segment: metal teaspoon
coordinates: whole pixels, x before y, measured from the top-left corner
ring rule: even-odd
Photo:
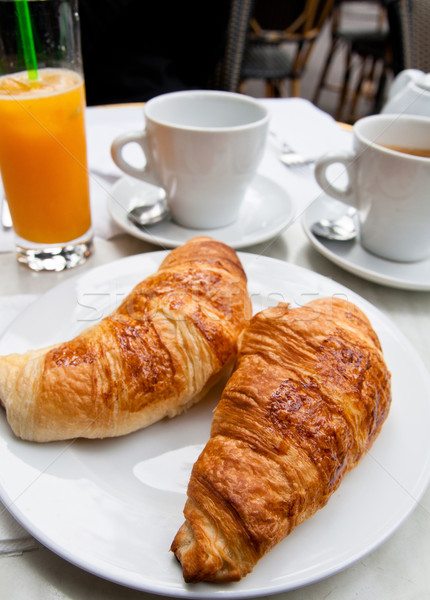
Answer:
[[[343,241],[349,241],[354,239],[358,233],[358,229],[354,218],[356,214],[356,210],[351,207],[346,214],[334,219],[328,219],[324,218],[312,224],[311,231],[316,235],[330,240]]]
[[[153,204],[138,206],[129,211],[127,215],[129,220],[139,227],[153,225],[162,221],[168,216],[169,212],[165,198],[161,198]]]

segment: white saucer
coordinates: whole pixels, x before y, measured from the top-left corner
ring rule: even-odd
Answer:
[[[127,212],[136,206],[143,203],[148,204],[160,197],[161,190],[140,180],[126,176],[122,178],[114,184],[107,199],[107,207],[112,217],[120,227],[132,235],[148,242],[168,248],[173,248],[181,245],[191,238],[200,235],[208,235],[231,246],[236,249],[245,247],[271,239],[289,225],[293,217],[293,204],[288,194],[279,184],[263,175],[257,174],[243,201],[237,221],[226,227],[207,230],[190,229],[181,226],[169,219],[151,227],[139,228],[129,221],[127,217]]]
[[[328,196],[321,196],[307,209],[302,221],[304,229],[310,241],[317,250],[327,258],[346,270],[367,280],[390,287],[419,291],[430,291],[430,258],[422,261],[411,263],[404,263],[386,260],[373,255],[362,248],[357,240],[346,242],[339,242],[327,240],[314,235],[311,230],[311,224],[322,218],[336,218],[346,212],[346,205]]]

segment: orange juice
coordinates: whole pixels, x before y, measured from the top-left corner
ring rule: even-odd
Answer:
[[[37,243],[50,244],[69,242],[85,234],[91,227],[84,114],[85,110],[85,98],[83,77],[71,70],[47,68],[39,71],[38,81],[29,81],[26,72],[0,77],[0,170],[16,234],[25,240]]]

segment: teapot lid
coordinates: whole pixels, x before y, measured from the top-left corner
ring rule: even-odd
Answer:
[[[416,85],[426,91],[430,91],[430,73],[428,73],[416,81]]]

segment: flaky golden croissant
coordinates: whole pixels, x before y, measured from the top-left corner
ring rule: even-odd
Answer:
[[[365,315],[356,306],[338,299],[328,298],[309,303],[305,308],[290,309],[285,303],[256,315],[241,336],[236,368],[227,384],[213,417],[210,439],[193,467],[184,513],[186,519],[173,541],[172,550],[181,563],[185,582],[214,581],[237,581],[250,572],[260,558],[302,522],[324,506],[347,472],[355,466],[374,441],[388,413],[391,400],[390,375],[385,364],[378,339]]]
[[[172,251],[165,259],[157,272],[137,285],[113,313],[72,340],[49,348],[0,357],[0,399],[6,409],[8,422],[16,435],[24,439],[39,442],[79,437],[94,438],[123,435],[149,425],[166,416],[175,416],[200,399],[223,371],[232,367],[237,350],[237,337],[252,315],[245,273],[235,252],[226,245],[206,237],[199,237]]]

